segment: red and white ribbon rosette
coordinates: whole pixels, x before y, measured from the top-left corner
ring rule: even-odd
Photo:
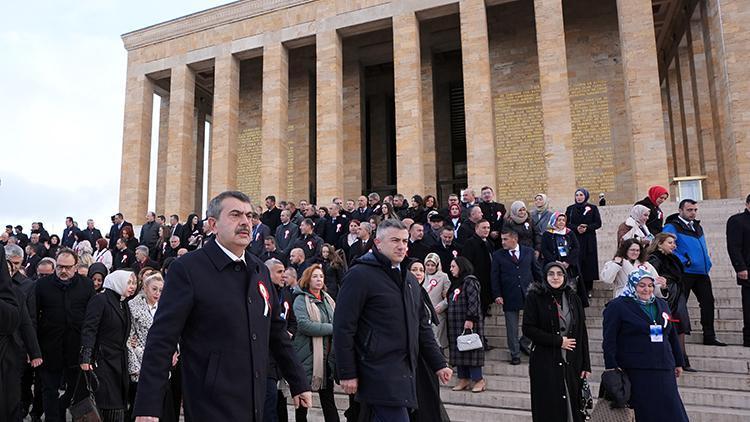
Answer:
[[[453,298],[452,300],[455,302],[461,291],[461,289],[460,288],[456,288],[454,291]]]
[[[264,283],[259,281],[258,286],[259,292],[262,297],[263,297],[264,301],[264,316],[267,317],[269,313],[270,309],[270,296],[268,291]]]
[[[429,285],[428,292],[430,292],[433,288],[437,286],[437,280],[433,278],[429,281]]]
[[[586,206],[584,210],[583,215],[587,215],[586,214],[591,211],[591,207],[590,206]]]

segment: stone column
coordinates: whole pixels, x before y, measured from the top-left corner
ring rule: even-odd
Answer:
[[[343,199],[355,199],[361,195],[363,187],[362,178],[362,154],[362,124],[363,108],[362,94],[364,86],[362,78],[362,71],[359,61],[355,59],[345,61],[343,73],[343,93],[344,149],[347,153],[345,163]]]
[[[675,172],[674,176],[681,177],[687,175],[686,167],[686,163],[683,116],[681,98],[679,87],[679,73],[677,67],[674,62],[668,66],[667,75],[670,103],[672,131],[672,135],[674,142],[674,164]]]
[[[215,80],[211,132],[211,147],[209,163],[209,191],[208,196],[209,200],[225,190],[233,190],[237,188],[237,155],[239,104],[239,83],[240,69],[238,59],[230,54],[226,54],[215,58]]]
[[[693,176],[704,175],[703,170],[703,158],[700,134],[700,123],[698,119],[695,97],[696,93],[693,90],[693,75],[691,63],[690,42],[686,46],[678,48],[680,70],[682,99],[684,111],[685,133],[687,143],[688,161],[687,165],[688,175]]]
[[[750,68],[747,64],[750,53],[750,33],[747,29],[750,25],[750,11],[745,0],[707,0],[701,3],[701,11],[705,13],[712,58],[710,64],[712,76],[710,83],[716,103],[721,135],[720,151],[726,179],[726,196],[730,198],[745,197],[750,191],[750,112]]]
[[[194,211],[195,183],[194,165],[196,157],[196,146],[194,136],[194,112],[195,78],[194,71],[186,65],[179,65],[171,69],[169,126],[167,172],[167,188],[165,206],[165,215],[178,214],[182,220],[190,213]]]
[[[196,110],[195,130],[195,134],[194,138],[196,143],[196,151],[194,165],[195,182],[194,193],[194,204],[193,209],[195,213],[202,217],[204,204],[203,203],[203,194],[204,164],[204,156],[206,139],[205,135],[206,115],[205,111],[201,110]]]
[[[634,184],[633,199],[635,200],[644,196],[650,186],[657,184],[668,186],[668,175],[664,127],[661,118],[661,103],[657,54],[651,0],[617,0],[618,21],[625,86],[625,105],[632,143],[632,163]]]
[[[393,17],[393,24],[394,91],[395,99],[397,191],[408,198],[415,194],[422,194],[425,187],[423,152],[422,94],[421,75],[421,63],[419,21],[413,12],[406,12]]]
[[[496,189],[497,176],[493,105],[491,83],[491,72],[485,0],[461,0],[459,4],[460,8],[460,20],[466,133],[468,185],[477,190],[486,184]]]
[[[430,48],[425,48],[422,52],[421,64],[422,102],[423,162],[425,188],[419,195],[425,196],[430,194],[437,195],[437,167],[434,102],[432,53]],[[430,44],[423,41],[423,45],[428,45]]]
[[[264,46],[263,65],[262,122],[262,150],[260,191],[261,197],[255,199],[262,202],[267,195],[274,195],[278,198],[287,198],[287,149],[288,104],[289,100],[288,90],[289,82],[288,53],[286,48],[279,42],[272,42]]]
[[[343,165],[344,159],[343,136],[343,103],[342,99],[343,85],[342,58],[342,44],[340,36],[334,28],[320,30],[316,35],[316,121],[317,125],[316,140],[316,190],[317,202],[326,203],[336,196],[342,196],[344,189],[344,170]]]
[[[167,189],[166,180],[167,170],[168,148],[169,96],[164,94],[160,99],[158,146],[157,161],[156,201],[156,214],[165,214],[165,198]]]
[[[119,209],[126,217],[137,221],[145,216],[148,206],[152,123],[153,103],[153,83],[147,76],[128,73],[126,84],[125,104],[119,200]]]
[[[562,5],[562,0],[534,0],[541,97],[543,116],[545,151],[545,162],[547,174],[546,192],[574,192],[576,188],[576,179],[570,170],[575,169],[574,160],[573,141],[566,52],[566,46]],[[567,203],[558,195],[550,195],[552,207],[563,207]],[[571,177],[559,177],[563,174],[569,174]]]

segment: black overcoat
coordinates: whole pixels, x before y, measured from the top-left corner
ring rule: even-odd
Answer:
[[[726,227],[726,240],[728,253],[733,267],[736,272],[745,271],[750,269],[750,211],[746,209],[744,212],[732,216],[728,219]],[[738,284],[750,287],[750,280],[747,279],[743,280],[737,279]]]
[[[580,247],[579,260],[579,270],[582,280],[588,282],[598,279],[599,275],[598,252],[596,232],[602,225],[601,218],[597,206],[588,203],[571,205],[566,209],[567,225],[573,232],[577,238]],[[587,224],[587,231],[582,234],[578,233],[577,227],[582,224]]]
[[[62,283],[55,274],[38,279],[36,287],[36,304],[37,334],[44,361],[44,368],[54,371],[60,371],[66,367],[78,367],[81,336],[81,327],[85,318],[86,308],[89,301],[95,294],[92,281],[76,274],[69,283]]]
[[[415,374],[420,356],[427,361],[433,373],[447,365],[437,345],[423,301],[422,289],[403,261],[398,269],[392,268],[391,262],[377,251],[372,251],[359,258],[344,278],[339,292],[334,323],[334,348],[339,379],[344,380],[359,378],[356,400],[372,405],[417,408]]]
[[[576,339],[576,348],[572,351],[563,351],[557,307],[547,283],[534,283],[529,289],[525,304],[522,325],[523,335],[533,342],[529,363],[529,371],[531,386],[531,403],[533,420],[541,422],[567,421],[566,381],[568,388],[575,422],[582,421],[580,413],[576,411],[579,402],[582,382],[580,376],[582,371],[591,371],[587,330],[585,322],[585,314],[580,298],[570,286],[565,287],[565,295],[568,299],[572,318],[566,337]],[[562,352],[566,353],[564,361]]]
[[[127,365],[128,353],[126,347],[131,326],[130,309],[124,301],[120,301],[120,294],[106,288],[102,293],[93,297],[89,302],[81,331],[81,363],[95,364],[95,373],[98,379],[99,386],[95,393],[97,406],[102,409],[125,409],[128,402],[129,375]]]
[[[492,254],[494,251],[493,244],[488,238],[485,242],[475,233],[465,244],[460,254],[465,257],[473,264],[474,270],[473,274],[476,276],[480,283],[481,289],[481,300],[483,309],[486,309],[493,300],[491,292],[491,270]]]
[[[265,396],[269,354],[273,355],[294,396],[310,389],[303,370],[294,352],[280,312],[276,290],[272,285],[268,269],[259,259],[248,252],[244,254],[247,265],[236,263],[219,248],[216,239],[212,239],[201,248],[185,255],[171,264],[155,318],[147,339],[140,376],[134,412],[134,416],[160,416],[173,355],[179,339],[185,414],[186,421],[262,421]],[[268,301],[262,296],[265,290]]]
[[[22,308],[19,304],[19,300],[11,286],[11,280],[7,265],[5,265],[5,255],[4,248],[0,248],[0,262],[4,264],[0,266],[0,387],[0,420],[11,420],[15,417],[19,407],[20,383],[16,376],[17,370],[20,366],[20,349],[14,340],[14,334],[20,323]]]
[[[448,291],[448,306],[447,313],[448,335],[450,363],[454,366],[484,366],[484,348],[460,352],[457,347],[457,338],[464,332],[464,325],[467,320],[474,323],[473,332],[484,338],[484,320],[481,305],[481,287],[477,278],[472,275],[467,275],[459,287]]]

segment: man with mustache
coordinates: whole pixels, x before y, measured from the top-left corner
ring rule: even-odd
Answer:
[[[279,369],[289,384],[295,405],[311,407],[311,394],[304,370],[297,359],[282,318],[276,291],[273,287],[268,269],[258,258],[245,251],[251,240],[252,205],[249,197],[241,192],[226,191],[213,198],[207,207],[208,223],[215,237],[201,248],[180,258],[172,263],[155,319],[147,339],[133,414],[138,422],[155,422],[161,416],[165,391],[173,355],[179,340],[184,392],[185,421],[204,421],[217,420],[262,422],[263,415],[269,355],[273,355]]]

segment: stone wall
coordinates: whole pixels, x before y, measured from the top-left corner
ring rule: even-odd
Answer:
[[[240,71],[239,126],[239,133],[237,149],[237,179],[238,189],[248,194],[256,205],[262,203],[260,196],[260,164],[262,147],[261,134],[262,104],[262,59],[252,59],[241,62]]]

